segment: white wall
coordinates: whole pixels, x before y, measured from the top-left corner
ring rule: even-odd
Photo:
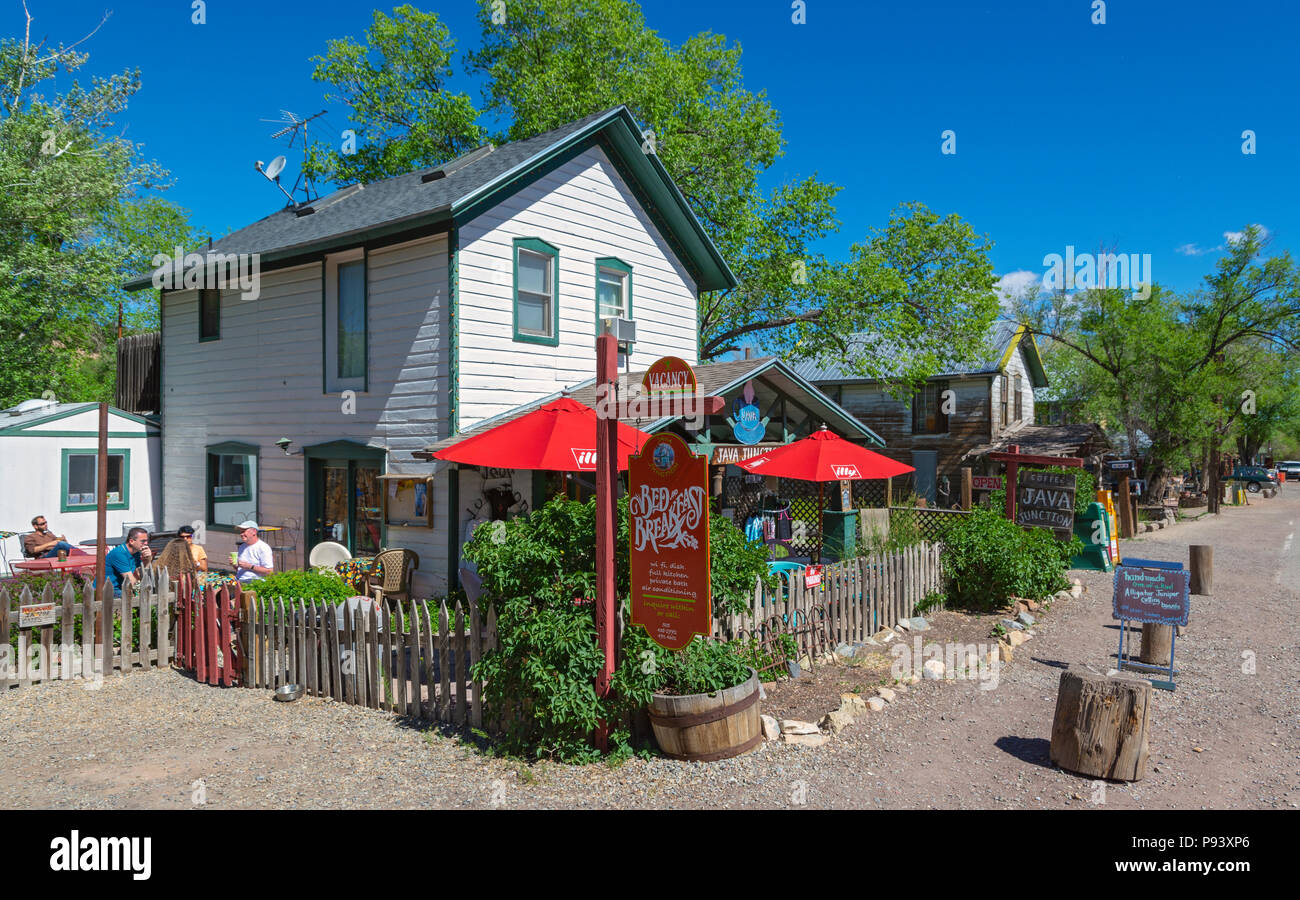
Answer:
[[[630,368],[643,369],[663,355],[676,355],[692,363],[697,361],[697,313],[695,285],[602,150],[591,148],[463,226],[458,233],[460,429],[594,376],[596,258],[616,257],[633,268],[633,315],[639,332]],[[559,249],[559,345],[555,347],[513,340],[513,239],[519,237],[539,238]]]
[[[73,544],[96,537],[96,513],[94,509],[60,513],[62,482],[62,449],[97,450],[98,438],[94,433],[78,436],[39,437],[38,431],[87,431],[98,428],[98,413],[92,408],[87,414],[74,416],[33,428],[31,433],[0,436],[0,477],[4,486],[0,493],[0,529],[26,532],[31,530],[30,521],[36,515],[46,516],[54,533],[66,535]],[[114,415],[110,420],[110,432],[136,432],[138,436],[109,438],[109,450],[130,450],[129,509],[107,511],[107,534],[114,537],[121,535],[124,523],[157,522],[161,515],[161,497],[157,490],[161,469],[161,443],[158,437],[147,438],[143,425]],[[17,538],[12,538],[4,546],[10,562],[23,559]]]
[[[368,390],[356,393],[354,413],[347,413],[341,396],[322,393],[322,266],[318,263],[263,274],[259,299],[241,302],[235,290],[222,293],[221,340],[199,343],[196,292],[167,293],[163,305],[163,431],[166,463],[164,517],[168,529],[205,518],[206,446],[227,441],[246,442],[260,447],[257,507],[263,525],[305,516],[306,446],[342,439],[388,450],[388,471],[415,475],[433,473],[435,464],[412,460],[410,453],[444,437],[448,375],[444,308],[448,283],[445,235],[371,251],[368,260]],[[439,478],[433,495],[435,528],[388,528],[387,545],[409,547],[422,557],[416,590],[434,592],[445,579],[447,502],[445,478]],[[222,557],[235,547],[231,534],[208,532],[209,556]],[[305,562],[302,538],[287,565],[300,568]],[[282,436],[291,439],[294,455],[286,456],[273,443]]]
[[[1006,375],[996,376],[993,380],[993,427],[995,435],[1002,430],[1000,417],[1001,387],[1003,378],[1009,379],[1008,397],[1009,401],[1008,416],[1009,420],[1008,427],[1016,424],[1015,411],[1015,375],[1021,375],[1021,421],[1025,424],[1032,424],[1034,420],[1034,389],[1026,361],[1026,353],[1024,342],[1027,338],[1020,343],[1008,362]]]

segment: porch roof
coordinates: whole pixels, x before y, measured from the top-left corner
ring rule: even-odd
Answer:
[[[820,414],[825,424],[850,439],[884,446],[883,439],[796,372],[779,357],[762,357],[699,365],[693,367],[700,390],[706,396],[721,396],[743,385],[747,381],[761,376],[770,381],[774,387],[813,413]],[[430,454],[454,445],[465,439],[519,417],[563,395],[592,408],[596,407],[596,387],[594,377],[565,391],[555,393],[482,421],[459,433],[428,446],[424,451]],[[650,421],[643,419],[624,419],[625,423],[649,432],[660,431],[676,420],[676,416]],[[640,371],[627,374],[628,383],[639,384],[645,373]]]

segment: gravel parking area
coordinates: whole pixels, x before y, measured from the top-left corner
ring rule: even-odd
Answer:
[[[1154,691],[1150,766],[1143,782],[1107,785],[1103,797],[1089,781],[1054,768],[1048,760],[1048,742],[1060,668],[1073,662],[1112,667],[1118,634],[1110,618],[1110,574],[1078,572],[1087,589],[1080,599],[1056,603],[1033,641],[1017,649],[992,691],[968,681],[918,683],[882,712],[865,715],[821,749],[768,744],[749,756],[707,765],[635,759],[619,767],[534,765],[490,758],[452,732],[414,728],[391,715],[311,698],[276,705],[264,691],[205,687],[174,671],[152,671],[110,679],[96,692],[68,682],[35,687],[0,695],[0,807],[82,809],[153,808],[703,808],[786,807],[801,804],[816,808],[1294,808],[1300,806],[1300,685],[1296,672],[1297,551],[1291,538],[1300,508],[1300,489],[1288,487],[1278,498],[1124,542],[1125,554],[1186,561],[1189,542],[1215,545],[1215,596],[1192,598],[1191,626],[1177,643],[1178,691]]]

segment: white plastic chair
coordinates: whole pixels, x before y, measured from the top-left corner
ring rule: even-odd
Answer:
[[[353,558],[351,554],[345,546],[334,542],[323,542],[312,547],[309,558],[309,565],[314,568],[318,566],[333,566],[340,562],[344,562]]]

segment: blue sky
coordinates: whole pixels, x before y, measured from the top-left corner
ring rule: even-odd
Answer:
[[[1094,251],[1100,243],[1125,253],[1150,254],[1155,280],[1180,290],[1194,290],[1221,255],[1225,233],[1259,222],[1273,236],[1275,250],[1298,248],[1300,121],[1295,112],[1295,37],[1300,16],[1295,0],[1140,0],[1110,0],[1104,25],[1093,25],[1093,0],[908,0],[901,2],[806,0],[806,25],[793,24],[790,0],[645,0],[647,24],[675,43],[699,31],[716,31],[743,45],[746,87],[765,91],[784,119],[787,153],[765,177],[770,186],[813,173],[844,188],[836,201],[844,228],[819,249],[840,258],[903,201],[920,200],[941,213],[955,212],[995,240],[995,270],[1022,280],[1041,276],[1045,254]],[[174,174],[170,198],[191,210],[194,223],[216,237],[276,210],[281,196],[252,169],[287,149],[269,138],[282,108],[306,115],[327,108],[309,62],[334,36],[363,35],[373,4],[333,0],[207,0],[207,25],[193,25],[188,1],[119,4],[103,28],[85,45],[93,75],[139,66],[144,86],[119,121],[126,134]],[[69,42],[96,26],[108,0],[29,0],[36,35]],[[415,4],[438,12],[465,49],[478,43],[472,0]],[[17,36],[22,26],[21,2],[0,0],[0,34]],[[336,106],[324,120],[335,134],[348,125]],[[944,130],[956,132],[956,154],[940,153]],[[1256,132],[1256,154],[1242,154],[1243,130]],[[300,158],[289,152],[289,183]],[[478,97],[473,81],[458,85]]]

